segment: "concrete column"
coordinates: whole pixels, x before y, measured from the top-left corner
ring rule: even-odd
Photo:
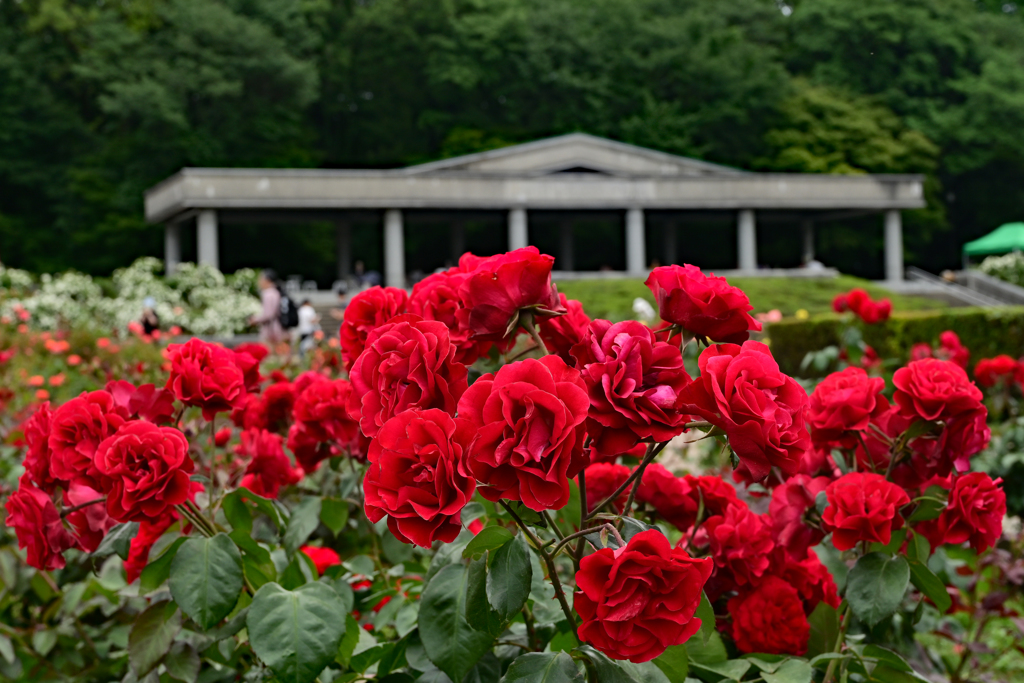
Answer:
[[[885,212],[884,225],[885,277],[888,282],[901,282],[904,278],[903,246],[901,214],[899,210],[889,210]]]
[[[626,264],[627,272],[633,275],[642,276],[646,274],[645,234],[644,215],[643,210],[639,208],[629,208],[626,213]]]
[[[663,265],[669,265],[674,264],[677,259],[677,228],[676,223],[672,222],[665,225],[663,237]]]
[[[509,251],[514,250],[528,246],[528,238],[527,215],[526,210],[522,208],[514,208],[509,211],[508,218],[508,247]]]
[[[453,265],[458,263],[459,259],[465,251],[465,226],[463,221],[457,220],[452,223],[450,227],[450,257]]]
[[[402,210],[392,209],[385,211],[384,217],[384,278],[386,286],[405,288],[404,235]]]
[[[335,222],[336,234],[336,274],[338,280],[347,280],[350,274],[352,261],[351,242],[351,223],[346,219],[340,219]]]
[[[743,270],[757,270],[756,232],[755,215],[753,210],[742,210],[738,212],[737,229],[738,261],[738,269]]]
[[[556,269],[560,271],[573,271],[574,267],[573,250],[574,252],[573,233],[573,224],[570,220],[565,220],[560,223],[560,248],[558,257],[556,261]]]
[[[165,227],[165,273],[169,275],[173,273],[177,268],[181,261],[180,227],[179,223],[167,223]]]
[[[806,264],[815,258],[815,248],[814,225],[812,221],[808,220],[801,221],[802,239],[802,263]]]
[[[198,261],[200,265],[210,265],[219,269],[218,226],[216,210],[203,210],[198,213],[197,223]]]

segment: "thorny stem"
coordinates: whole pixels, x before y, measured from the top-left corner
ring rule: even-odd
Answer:
[[[506,362],[510,363],[515,361],[521,358],[527,354],[537,349],[539,346],[534,345],[526,348],[512,357],[507,359]]]
[[[641,463],[619,487],[609,496],[600,503],[591,511],[583,515],[583,522],[592,518],[610,503],[618,498],[633,482],[638,480],[643,471],[646,467],[654,458],[659,453],[664,449],[668,442],[664,442],[660,444],[653,444],[649,445],[647,453]]]
[[[837,636],[836,641],[831,651],[837,653],[841,651],[844,641],[846,632],[850,619],[850,604],[847,602],[843,611],[840,617],[841,621],[839,633]],[[835,675],[835,670],[839,661],[838,659],[832,659],[829,663],[823,682],[824,683],[830,683]]]
[[[561,549],[569,544],[574,538],[583,538],[588,534],[600,531],[604,529],[609,531],[621,545],[625,545],[625,542],[617,529],[612,525],[607,523],[599,526],[593,527],[578,531],[566,537],[552,549],[551,553],[552,557],[557,556]]]
[[[498,500],[501,504],[517,523],[534,546],[538,553],[546,564],[555,593],[564,614],[572,626],[574,635],[579,640],[577,631],[578,625],[572,610],[569,606],[562,586],[557,574],[557,569],[551,555],[543,549],[543,543],[529,528],[504,500]]]
[[[106,502],[106,495],[71,507],[62,509],[59,517],[64,518],[70,514],[86,507],[99,503]]]
[[[534,618],[528,606],[524,604],[522,610],[527,633],[528,641],[532,650],[536,651],[540,649],[537,639],[534,624]]]
[[[581,527],[582,521],[587,513],[587,491],[586,486],[585,471],[581,470],[578,475],[577,480],[580,497],[581,511]],[[585,547],[585,539],[581,538],[578,543],[573,554],[574,567],[577,572],[580,564]]]
[[[538,333],[531,314],[530,316],[523,315],[520,319],[520,324],[528,333],[541,351],[543,355],[550,355],[544,343]]]
[[[559,540],[563,540],[565,536],[555,523],[549,514],[547,510],[541,512],[542,516],[546,522],[550,527]]]

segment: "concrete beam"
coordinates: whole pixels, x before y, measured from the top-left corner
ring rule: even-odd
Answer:
[[[528,246],[528,227],[526,210],[521,208],[510,209],[508,216],[508,247],[509,251],[514,250]]]
[[[901,213],[897,210],[885,211],[884,226],[885,280],[891,282],[902,282],[904,278],[903,247]]]
[[[402,211],[397,209],[388,209],[384,215],[384,267],[385,285],[392,287],[405,288],[404,232]]]
[[[642,209],[634,207],[627,210],[626,215],[626,271],[637,276],[644,276],[647,272],[647,266],[645,250],[645,230],[644,213]]]
[[[573,225],[571,221],[567,219],[560,222],[560,247],[556,263],[556,268],[561,271],[575,271],[573,254],[574,250],[573,229]]]
[[[801,222],[802,240],[802,263],[805,264],[815,259],[815,244],[814,223],[810,220],[805,220]]]
[[[169,275],[175,272],[181,261],[181,247],[180,224],[176,222],[174,223],[169,223],[165,225],[165,256],[164,261],[165,269],[165,273]]]
[[[217,214],[215,210],[206,209],[199,212],[197,218],[197,229],[198,261],[200,265],[209,265],[219,269],[219,244]]]
[[[737,226],[738,269],[742,271],[757,271],[756,225],[754,211],[749,209],[738,211]]]

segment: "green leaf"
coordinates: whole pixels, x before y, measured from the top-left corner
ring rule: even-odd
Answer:
[[[169,577],[172,562],[179,548],[188,539],[184,536],[177,539],[157,558],[150,558],[149,562],[140,574],[140,590],[142,594],[148,593],[160,587]]]
[[[225,505],[228,498],[237,498],[251,504],[259,511],[271,519],[279,530],[285,529],[287,520],[277,502],[263,497],[255,493],[244,487],[239,487],[225,497]]]
[[[941,614],[945,614],[952,607],[952,601],[942,580],[929,569],[927,565],[919,561],[910,561],[909,564],[912,583],[920,592],[930,598]]]
[[[355,648],[359,640],[361,630],[357,622],[351,614],[346,613],[346,626],[344,635],[340,642],[335,660],[345,668],[348,668]]]
[[[701,619],[701,627],[699,632],[704,645],[707,645],[708,640],[716,630],[716,621],[713,608],[705,593],[702,590],[701,599],[695,616]]]
[[[250,643],[254,652],[275,674],[282,683],[311,683],[338,654],[341,641],[346,632],[346,616],[340,599],[335,591],[325,584],[314,582],[288,592],[276,583],[269,583],[260,588],[253,598],[246,621]]]
[[[689,672],[689,658],[685,645],[677,645],[667,648],[663,653],[653,660],[654,664],[664,673],[671,683],[685,683],[687,677]]]
[[[577,483],[574,479],[569,479],[570,497],[566,505],[556,511],[553,511],[552,514],[556,524],[566,536],[582,528],[581,523],[581,502],[579,489]]]
[[[469,564],[466,603],[466,614],[467,622],[476,630],[498,636],[503,630],[501,618],[492,608],[488,600],[486,589],[487,579],[487,555],[486,550],[484,556],[474,560]]]
[[[243,584],[242,558],[234,542],[225,534],[220,533],[211,538],[189,538],[178,550],[172,562],[169,580],[171,594],[184,613],[190,617],[203,631],[210,629],[228,614],[236,603]]]
[[[714,664],[725,662],[728,658],[727,652],[721,637],[716,631],[711,634],[705,644],[701,639],[695,638],[691,638],[685,643],[691,667],[696,663],[705,664]]]
[[[303,585],[317,581],[317,575],[315,566],[307,555],[301,552],[297,552],[293,557],[282,573],[279,582],[286,590],[293,590]]]
[[[882,552],[888,554],[897,554],[906,540],[908,530],[904,528],[892,532],[889,544],[872,543],[868,546],[870,551]]]
[[[460,514],[460,520],[464,526],[468,526],[473,521],[488,514],[486,508],[480,503],[475,501],[471,501],[464,506]]]
[[[199,675],[201,663],[199,655],[193,646],[184,642],[177,642],[171,648],[164,661],[168,676],[184,683],[195,683]]]
[[[530,551],[523,534],[519,534],[511,541],[498,548],[494,553],[487,579],[487,596],[491,605],[503,620],[510,621],[522,608],[530,594],[532,577],[532,568],[530,560]]]
[[[323,498],[320,513],[320,520],[336,537],[346,525],[349,517],[349,505],[347,501],[341,499],[331,498]]]
[[[839,635],[840,625],[839,612],[825,602],[819,602],[808,618],[810,626],[810,633],[807,652],[807,657],[812,657],[833,651]]]
[[[494,550],[502,546],[513,538],[513,533],[504,527],[498,526],[490,526],[482,529],[469,543],[463,551],[463,558],[469,558],[479,555],[488,550]]]
[[[233,492],[225,496],[222,503],[222,509],[229,523],[234,531],[242,532],[248,535],[252,533],[252,515],[242,498],[237,492]]]
[[[291,556],[303,545],[319,524],[319,519],[321,507],[321,498],[309,496],[303,499],[293,511],[284,534],[283,542],[287,553]]]
[[[729,660],[718,663],[700,663],[692,662],[691,669],[703,680],[715,681],[722,677],[731,680],[740,681],[752,665],[751,662],[743,659],[737,659],[735,660]]]
[[[110,529],[92,554],[92,558],[101,559],[116,553],[123,560],[127,560],[131,541],[138,534],[139,522],[118,523]]]
[[[562,651],[551,653],[526,653],[516,658],[509,667],[500,683],[585,683],[585,679],[570,656]]]
[[[257,589],[266,583],[277,580],[276,569],[269,551],[261,546],[244,530],[235,529],[228,535],[243,552],[243,572],[253,587]]]
[[[877,552],[861,556],[849,574],[846,593],[846,598],[856,616],[870,626],[875,625],[895,612],[905,594],[910,578],[910,568],[905,558],[901,556],[890,556]]]
[[[177,605],[170,601],[161,601],[153,604],[138,616],[132,626],[128,639],[129,660],[136,677],[141,679],[157,666],[170,649],[174,639],[181,629],[181,619]]]
[[[492,647],[494,637],[471,628],[465,616],[465,606],[469,575],[468,568],[460,564],[450,564],[438,571],[423,592],[418,620],[420,637],[430,660],[454,681],[461,681],[482,655]]]
[[[842,595],[847,580],[848,568],[843,560],[839,551],[835,549],[831,543],[822,543],[811,548],[818,556],[820,560],[829,570],[837,587],[837,591]]]
[[[577,649],[592,662],[597,675],[597,680],[601,683],[671,683],[660,668],[650,662],[638,664],[623,660],[613,660],[589,645],[584,645]]]
[[[662,533],[658,527],[650,525],[636,519],[628,517],[622,517],[623,524],[622,533],[623,540],[627,542],[634,536],[639,533],[650,530],[656,530],[660,533]]]
[[[803,659],[797,658],[790,658],[781,664],[775,671],[770,673],[765,671],[761,672],[761,676],[766,683],[811,683],[813,671],[809,662]]]
[[[923,500],[920,500],[908,519],[908,523],[931,520],[939,517],[946,506],[946,501],[949,492],[941,486],[934,485],[928,487],[924,493]]]
[[[931,548],[928,540],[920,534],[915,533],[908,544],[907,552],[907,556],[910,561],[917,561],[923,563],[927,563],[931,553]]]
[[[386,527],[384,531],[381,535],[381,544],[383,553],[386,559],[393,565],[401,564],[411,559],[413,554],[413,546],[398,539]]]

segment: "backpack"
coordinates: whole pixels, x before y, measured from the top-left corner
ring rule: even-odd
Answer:
[[[279,287],[278,290],[280,294],[280,300],[279,323],[283,329],[291,329],[298,326],[298,309],[294,302],[284,290],[285,289]]]

